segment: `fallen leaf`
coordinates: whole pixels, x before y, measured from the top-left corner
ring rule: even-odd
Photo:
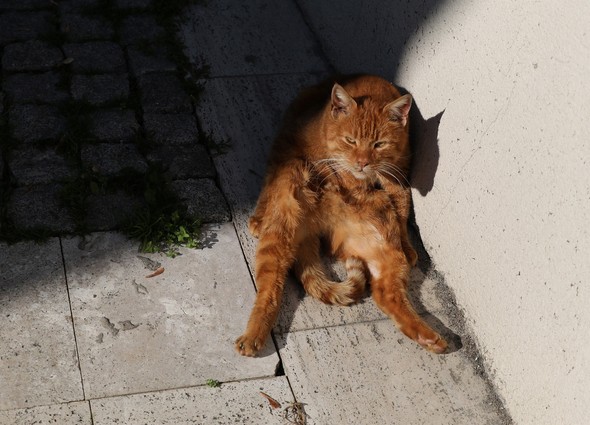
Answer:
[[[70,64],[74,62],[74,58],[70,57],[69,57],[65,59],[64,59],[62,63],[65,65],[66,65]]]
[[[277,401],[265,393],[264,392],[260,392],[260,393],[263,397],[267,399],[270,405],[273,409],[276,409],[281,407],[281,404]]]
[[[165,269],[163,268],[165,267],[160,267],[152,273],[146,276],[146,278],[149,278],[157,276],[163,273]]]

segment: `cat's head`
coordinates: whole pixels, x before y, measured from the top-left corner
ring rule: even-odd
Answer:
[[[411,95],[407,94],[400,97],[386,97],[358,96],[354,99],[340,84],[334,84],[329,107],[325,113],[327,144],[326,161],[337,173],[349,173],[359,180],[367,179],[374,181],[380,178],[388,178],[399,179],[405,176],[409,162],[408,127],[408,116],[412,101]]]

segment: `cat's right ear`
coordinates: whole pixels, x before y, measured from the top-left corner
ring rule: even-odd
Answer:
[[[335,83],[332,90],[331,97],[331,115],[333,119],[338,119],[342,117],[350,114],[352,110],[356,107],[356,101],[347,93],[343,87],[336,83]]]

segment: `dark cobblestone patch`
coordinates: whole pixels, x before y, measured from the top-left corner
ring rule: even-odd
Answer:
[[[6,92],[10,97],[12,103],[57,103],[65,100],[69,98],[69,94],[61,86],[61,77],[56,71],[51,71],[40,74],[13,74],[6,77],[3,86]]]
[[[120,73],[125,72],[126,68],[124,53],[120,46],[115,43],[107,41],[90,42],[69,44],[64,45],[63,48],[66,57],[72,59],[71,68],[73,72],[94,73]]]
[[[44,228],[56,232],[72,232],[75,228],[74,222],[70,216],[67,208],[61,205],[60,197],[62,186],[55,183],[38,185],[17,188],[13,190],[7,210],[7,216],[16,227],[27,230],[39,228]]]
[[[13,105],[9,112],[9,121],[13,137],[22,142],[29,143],[52,140],[54,141],[60,138],[66,130],[67,124],[65,119],[56,106],[46,105],[22,104],[22,105]]]
[[[145,113],[158,112],[170,113],[187,112],[192,112],[192,105],[190,96],[185,91],[179,78],[175,75],[171,73],[155,73],[141,76],[138,81],[142,106]]]
[[[61,0],[59,3],[59,9],[61,13],[74,12],[81,13],[86,12],[90,9],[94,8],[96,9],[100,8],[101,2],[104,0]]]
[[[224,222],[232,220],[226,201],[220,191],[211,179],[189,179],[174,181],[171,183],[171,187],[174,192],[187,207],[187,211],[188,215],[200,219],[203,223],[212,222]]]
[[[123,45],[136,45],[146,42],[153,42],[161,40],[166,34],[163,28],[159,25],[154,17],[147,15],[139,15],[137,16],[130,16],[124,19],[120,31],[120,38]]]
[[[9,167],[16,180],[17,185],[21,186],[34,184],[49,183],[53,181],[65,180],[73,175],[73,170],[69,167],[64,158],[51,149],[47,149],[43,150],[30,147],[14,150],[11,154],[11,158],[9,162]]]
[[[117,8],[125,10],[126,9],[133,9],[137,10],[149,8],[152,4],[152,0],[115,0],[115,4]]]
[[[97,75],[77,75],[73,76],[71,86],[71,93],[74,100],[79,101],[85,101],[95,105],[99,105],[127,99],[129,96],[129,83],[127,74],[101,74]]]
[[[55,67],[62,63],[64,59],[61,50],[44,42],[35,40],[20,42],[7,45],[4,49],[4,53],[2,57],[2,66],[4,71],[12,72],[33,71],[45,71]]]
[[[38,12],[5,12],[0,15],[0,45],[4,45],[12,42],[29,40],[38,38],[54,29],[51,22],[52,13],[38,10]],[[16,0],[7,0],[13,3],[17,4],[21,2]]]
[[[98,16],[87,16],[75,13],[66,12],[61,14],[61,30],[69,41],[109,40],[113,39],[115,36],[115,32],[113,24]]]
[[[46,8],[52,5],[46,0],[0,0],[0,10],[24,10]]]
[[[144,158],[139,152],[136,146],[131,144],[115,144],[99,143],[101,144],[83,146],[81,150],[81,157],[83,165],[93,170],[94,172],[107,177],[113,177],[119,175],[124,169],[131,169],[141,173],[147,172],[147,163]]]
[[[133,47],[128,48],[129,65],[131,73],[137,78],[147,73],[160,72],[173,72],[177,69],[175,64],[169,59],[166,50],[162,47],[156,47],[153,52],[147,53],[138,49]]]
[[[100,110],[91,114],[91,126],[90,131],[93,139],[102,142],[110,142],[129,143],[133,142],[140,128],[133,111],[129,110],[111,109],[107,110]]]
[[[161,146],[156,148],[146,156],[149,162],[161,164],[166,175],[172,180],[181,180],[195,178],[216,177],[216,172],[214,166],[204,146],[200,145],[195,145],[191,146]]]
[[[118,191],[112,194],[96,195],[90,195],[87,200],[87,209],[88,213],[85,222],[86,226],[91,229],[102,231],[118,229],[126,222],[138,208],[146,206],[142,198],[128,194],[122,191]]]
[[[144,126],[148,139],[159,145],[178,145],[195,144],[198,140],[198,131],[195,118],[193,115],[185,113],[181,114],[169,114],[147,113],[144,116]]]

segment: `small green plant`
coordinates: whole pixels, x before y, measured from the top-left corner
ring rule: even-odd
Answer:
[[[206,384],[208,386],[212,388],[219,388],[221,385],[222,384],[218,381],[214,379],[207,379]]]

